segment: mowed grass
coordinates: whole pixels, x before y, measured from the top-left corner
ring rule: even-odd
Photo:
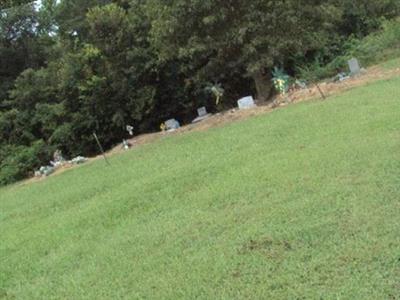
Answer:
[[[39,183],[0,189],[0,298],[9,299],[400,299],[400,78],[375,83],[326,100],[293,105],[268,114],[207,131],[167,137],[160,141],[111,158],[111,168],[101,161],[77,168]]]

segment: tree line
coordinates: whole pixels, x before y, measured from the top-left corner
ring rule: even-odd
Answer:
[[[253,94],[261,101],[268,101],[274,91],[271,82],[271,70],[276,66],[284,68],[291,76],[300,76],[299,70],[310,65],[328,62],[342,53],[349,42],[378,30],[383,20],[394,18],[400,15],[400,4],[398,0],[224,0],[42,0],[40,4],[24,1],[6,1],[0,10],[0,184],[6,184],[23,178],[49,159],[56,149],[61,149],[66,156],[91,155],[97,151],[92,135],[95,131],[108,149],[126,137],[125,125],[133,125],[136,133],[158,130],[160,123],[171,117],[187,122],[193,118],[197,107],[205,105],[215,111],[233,106],[238,97]],[[207,87],[219,84],[225,91],[221,104],[216,105]]]

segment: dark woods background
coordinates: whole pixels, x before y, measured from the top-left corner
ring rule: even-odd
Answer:
[[[172,116],[185,123],[193,118],[197,107],[206,105],[209,110],[215,111],[234,106],[239,97],[252,94],[267,102],[273,92],[271,85],[271,69],[275,66],[284,67],[290,75],[300,77],[304,75],[301,70],[310,70],[313,66],[326,64],[345,52],[349,44],[379,29],[383,21],[400,15],[400,4],[398,0],[371,1],[367,0],[231,0],[227,1],[207,0],[43,0],[40,5],[22,1],[1,1],[0,9],[0,184],[5,184],[21,179],[50,158],[55,149],[61,149],[66,156],[91,155],[96,152],[96,146],[91,135],[95,130],[107,148],[120,142],[126,136],[125,125],[134,125],[137,133],[159,130],[159,124]],[[225,91],[222,103],[217,107],[207,87],[220,83]]]

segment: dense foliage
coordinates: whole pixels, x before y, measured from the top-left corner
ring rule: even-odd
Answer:
[[[190,120],[198,106],[206,105],[210,111],[232,106],[238,97],[251,93],[266,101],[272,94],[271,70],[275,67],[282,67],[292,75],[298,75],[331,61],[349,48],[349,42],[363,37],[379,29],[384,21],[400,15],[400,5],[398,0],[371,1],[367,0],[295,0],[233,0],[227,1],[203,0],[42,0],[40,6],[33,3],[9,2],[1,7],[0,22],[0,185],[22,179],[49,158],[55,149],[62,149],[66,156],[89,155],[97,152],[91,133],[96,132],[107,148],[120,141],[127,133],[124,128],[129,124],[134,126],[137,133],[154,130],[167,118],[175,117],[184,122]],[[209,90],[209,86],[222,86],[225,92],[222,100],[217,106]]]

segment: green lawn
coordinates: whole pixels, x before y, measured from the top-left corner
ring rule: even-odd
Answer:
[[[11,299],[400,299],[400,77],[353,90],[324,102],[316,101],[293,105],[268,114],[207,131],[167,137],[160,141],[111,158],[111,168],[100,161],[80,167],[38,183],[22,186],[11,186],[0,190],[0,298]]]

